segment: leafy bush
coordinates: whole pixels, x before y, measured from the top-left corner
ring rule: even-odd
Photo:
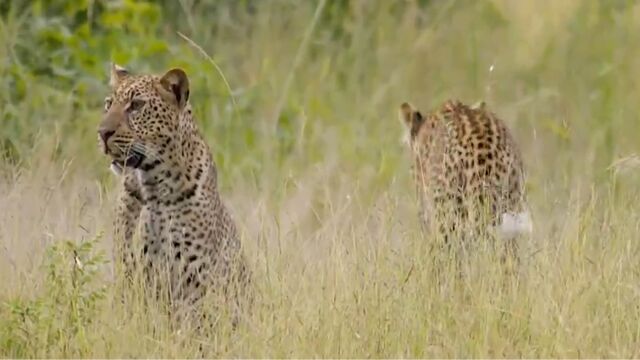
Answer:
[[[103,309],[103,302],[106,290],[102,273],[106,260],[102,253],[96,251],[95,246],[99,238],[78,244],[71,241],[62,241],[55,244],[47,250],[43,270],[46,274],[43,288],[34,299],[14,299],[3,303],[0,313],[0,355],[4,357],[40,357],[53,354],[82,354],[85,349],[89,349],[94,335],[91,326],[95,324],[97,316]]]

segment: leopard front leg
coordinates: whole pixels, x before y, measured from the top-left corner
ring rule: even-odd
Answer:
[[[133,245],[133,240],[139,221],[142,205],[142,199],[137,179],[132,173],[123,174],[123,180],[122,184],[114,221],[114,253],[119,276],[124,273],[125,278],[130,279],[134,273],[138,257],[135,252],[135,248]]]

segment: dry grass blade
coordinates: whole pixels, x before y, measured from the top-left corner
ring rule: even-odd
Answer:
[[[283,89],[278,100],[272,121],[273,127],[273,132],[275,135],[275,130],[281,113],[289,93],[291,86],[294,79],[296,70],[304,58],[304,56],[308,48],[308,44],[315,29],[318,21],[326,4],[326,0],[322,0],[318,3],[311,22],[306,29],[303,39],[296,53],[290,70],[284,83]]]
[[[200,46],[188,37],[180,32],[178,30],[177,34],[189,44],[197,50],[204,57],[212,64],[220,76],[224,83],[226,87],[232,102],[234,108],[234,112],[236,115],[238,114],[237,105],[233,92],[228,81],[219,65],[214,61],[212,57],[208,55],[206,51]]]
[[[640,155],[632,154],[616,160],[606,169],[612,171],[616,175],[640,168]]]

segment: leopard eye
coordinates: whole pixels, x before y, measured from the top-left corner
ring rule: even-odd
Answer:
[[[106,112],[108,111],[112,104],[112,98],[110,97],[106,97],[104,101],[104,112]]]
[[[146,103],[145,100],[141,99],[132,99],[127,108],[127,111],[130,112],[134,112],[140,110],[145,104]]]

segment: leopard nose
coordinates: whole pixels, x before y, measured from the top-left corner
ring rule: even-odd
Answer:
[[[104,128],[100,128],[98,131],[100,137],[105,144],[107,143],[107,140],[116,132],[113,130]]]

